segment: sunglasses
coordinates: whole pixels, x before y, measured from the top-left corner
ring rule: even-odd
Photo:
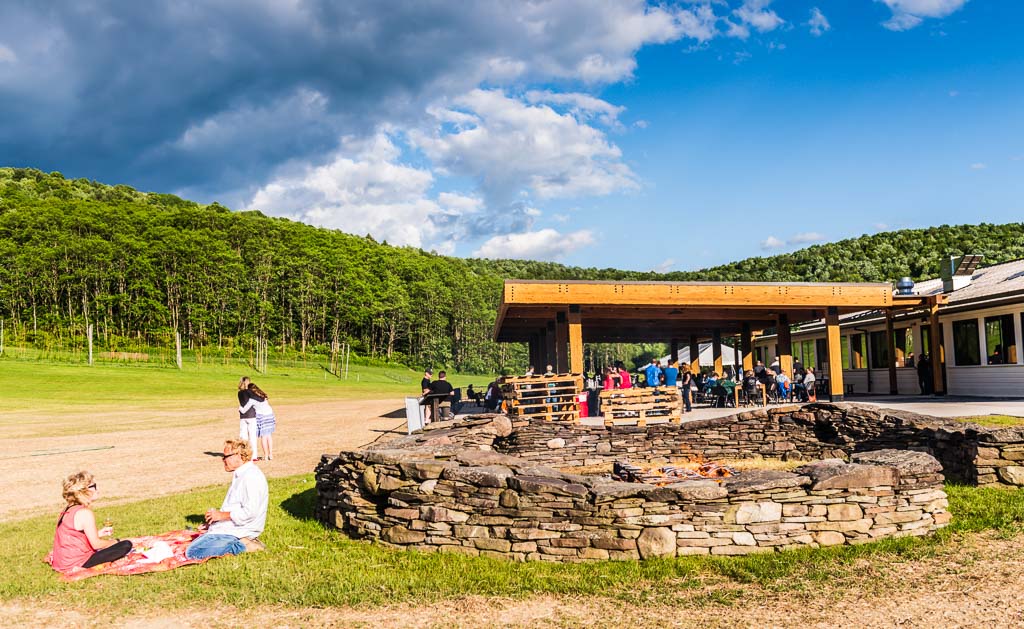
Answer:
[[[95,483],[88,485],[87,489],[94,490],[94,491],[97,490],[97,484]]]
[[[238,454],[239,453],[233,453],[229,454],[223,454],[222,453],[221,458],[225,460],[229,458]]]

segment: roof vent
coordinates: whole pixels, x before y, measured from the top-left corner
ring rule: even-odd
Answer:
[[[943,292],[946,293],[961,289],[969,285],[971,281],[973,274],[984,256],[976,254],[966,254],[961,256],[951,256],[948,262],[943,263],[941,270],[941,277],[943,281]]]
[[[915,284],[911,278],[905,276],[898,280],[895,285],[897,291],[897,295],[913,295],[913,291]]]

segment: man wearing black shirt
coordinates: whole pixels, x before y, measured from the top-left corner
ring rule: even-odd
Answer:
[[[426,395],[429,391],[431,383],[432,377],[432,370],[428,368],[424,372],[424,376],[421,381],[421,395]]]
[[[446,371],[439,371],[439,379],[429,384],[429,394],[436,397],[440,418],[444,418],[448,416],[451,408],[451,396],[454,390],[451,384],[446,381]]]

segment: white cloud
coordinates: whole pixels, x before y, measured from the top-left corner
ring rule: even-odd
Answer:
[[[8,63],[13,65],[19,59],[12,49],[5,45],[0,42],[0,64]]]
[[[258,209],[273,215],[284,216],[319,226],[338,229],[355,234],[371,234],[376,238],[397,245],[423,246],[439,232],[431,218],[446,212],[459,212],[473,206],[473,200],[455,195],[430,200],[427,193],[435,180],[429,171],[395,163],[400,151],[384,133],[379,133],[368,141],[344,140],[342,148],[330,163],[317,167],[306,167],[293,174],[279,176],[258,190],[248,205],[249,209]]]
[[[875,0],[885,4],[892,12],[891,18],[882,24],[885,28],[895,31],[903,31],[911,29],[921,24],[924,18],[940,18],[948,16],[966,4],[968,0]]]
[[[490,206],[497,207],[511,203],[525,189],[542,198],[600,195],[637,187],[635,176],[623,161],[620,149],[608,141],[603,132],[585,123],[571,113],[560,114],[547,105],[530,105],[505,95],[502,91],[477,89],[454,100],[451,106],[443,110],[461,112],[474,122],[452,129],[440,123],[431,131],[411,130],[408,134],[411,143],[432,160],[438,173],[471,177],[478,182]],[[604,102],[594,98],[591,106]],[[434,114],[439,123],[444,119]]]
[[[768,8],[773,0],[745,0],[743,4],[732,12],[743,24],[752,27],[760,32],[768,32],[773,30],[785,23],[776,13]]]
[[[983,170],[987,168],[987,164],[985,163],[977,162],[971,164],[970,167],[973,170]]]
[[[510,258],[517,259],[556,260],[580,248],[592,245],[595,240],[591,230],[581,230],[564,234],[552,229],[542,229],[537,231],[495,236],[488,240],[477,250],[473,252],[472,256],[496,259]]]
[[[956,97],[960,94],[958,90],[951,90],[948,92],[948,96],[952,98],[952,97]]]
[[[595,119],[602,124],[609,127],[620,127],[618,116],[624,111],[626,107],[617,106],[588,94],[580,93],[558,93],[550,91],[541,91],[531,90],[524,95],[526,101],[532,104],[542,103],[565,106],[577,119],[584,120]]]
[[[818,37],[831,29],[830,23],[818,7],[813,7],[811,10],[811,16],[807,24],[813,36]]]
[[[889,224],[883,222],[873,223],[873,228],[877,231],[885,231],[890,228]]]
[[[655,266],[652,270],[658,273],[666,273],[672,269],[676,264],[676,260],[672,258],[669,258],[664,260]]]
[[[788,239],[787,243],[791,245],[794,244],[803,244],[823,241],[826,237],[822,234],[817,232],[805,232],[796,234]]]
[[[745,40],[750,36],[750,30],[746,26],[740,23],[734,23],[728,20],[725,20],[727,27],[726,36]]]
[[[781,248],[786,245],[785,241],[777,238],[775,236],[769,235],[765,240],[761,241],[760,245],[763,250],[768,250]]]

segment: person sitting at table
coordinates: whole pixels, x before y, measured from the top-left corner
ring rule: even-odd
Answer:
[[[443,370],[438,372],[438,380],[431,383],[429,391],[431,396],[436,396],[438,412],[439,418],[444,419],[449,416],[452,404],[451,397],[454,391],[453,387],[446,379],[446,371]]]
[[[630,373],[624,368],[624,364],[620,360],[615,364],[619,374],[619,381],[618,388],[623,389],[631,389],[633,385]]]
[[[52,550],[46,560],[57,572],[67,572],[75,568],[89,568],[122,558],[132,550],[132,542],[128,540],[104,539],[111,536],[113,528],[109,525],[97,530],[95,515],[91,508],[92,503],[98,499],[99,491],[94,476],[85,470],[71,475],[63,481],[62,494],[67,504],[57,521]]]
[[[483,404],[486,409],[491,410],[496,410],[501,401],[502,397],[499,385],[498,385],[497,381],[493,381],[489,384],[485,394]]]
[[[780,371],[775,377],[775,380],[779,395],[782,402],[788,401],[791,390],[791,381],[784,371]]]
[[[759,381],[755,375],[754,371],[752,370],[746,370],[742,382],[742,389],[749,403],[750,402],[761,402],[761,386]]]
[[[466,394],[469,399],[472,399],[477,406],[482,406],[482,401],[483,393],[474,390],[474,384],[469,384],[467,388]]]
[[[612,390],[616,388],[615,384],[615,380],[612,369],[609,367],[604,367],[602,377],[603,390]]]

